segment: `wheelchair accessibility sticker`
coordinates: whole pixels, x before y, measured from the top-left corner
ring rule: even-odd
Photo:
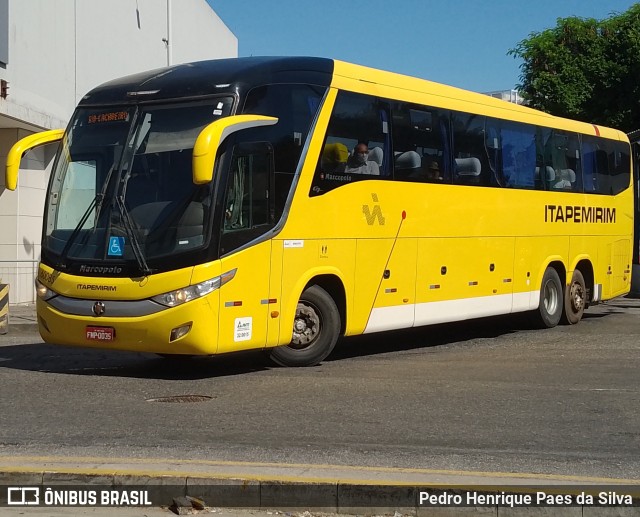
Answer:
[[[123,256],[124,252],[125,237],[115,237],[111,236],[109,239],[109,243],[108,256]]]

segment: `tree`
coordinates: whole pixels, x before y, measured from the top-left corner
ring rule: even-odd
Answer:
[[[625,12],[613,14],[608,18],[600,21],[592,18],[571,17],[558,19],[556,27],[532,34],[507,53],[522,59],[519,89],[530,106],[552,114],[618,128],[626,132],[640,128],[640,2]]]

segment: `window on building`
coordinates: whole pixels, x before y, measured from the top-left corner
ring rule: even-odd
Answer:
[[[0,0],[0,67],[4,67],[8,64],[9,56],[9,13],[8,4],[9,0]]]

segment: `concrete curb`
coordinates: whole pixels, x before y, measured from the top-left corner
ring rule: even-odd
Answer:
[[[577,494],[586,490],[598,493],[598,489],[605,490],[605,479],[576,478],[574,483],[554,484],[551,479],[520,478],[518,486],[503,484],[514,480],[486,478],[483,483],[471,484],[432,482],[421,483],[401,474],[409,469],[364,469],[368,478],[354,476],[357,467],[344,471],[342,476],[313,479],[311,471],[298,482],[290,470],[287,475],[276,475],[267,466],[254,475],[232,477],[206,469],[189,471],[146,471],[142,469],[151,463],[132,463],[129,469],[116,467],[117,459],[110,466],[106,462],[97,469],[95,463],[89,463],[83,468],[57,466],[43,457],[43,467],[8,467],[0,456],[0,485],[17,486],[60,487],[143,490],[148,491],[154,506],[170,506],[174,498],[190,495],[203,499],[207,507],[264,510],[297,511],[363,515],[401,514],[418,517],[471,515],[494,516],[574,516],[640,516],[640,484],[630,485],[634,480],[612,480],[606,489],[632,495],[634,506],[617,506],[571,505],[512,508],[508,506],[492,504],[485,506],[426,506],[419,503],[420,493],[426,491],[432,494],[459,494],[466,499],[466,492],[524,494],[539,491],[556,494]],[[6,504],[6,492],[0,490],[0,504]],[[237,466],[232,462],[220,462],[222,472],[225,466]],[[617,485],[615,481],[626,481],[628,485]],[[318,465],[318,471],[328,466]],[[398,474],[394,476],[389,475],[392,470]]]

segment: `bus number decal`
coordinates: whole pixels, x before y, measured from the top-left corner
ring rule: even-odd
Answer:
[[[247,341],[251,339],[252,335],[252,317],[246,317],[244,318],[236,318],[235,323],[234,342]]]
[[[284,243],[284,248],[303,248],[304,246],[304,240],[285,240]]]

